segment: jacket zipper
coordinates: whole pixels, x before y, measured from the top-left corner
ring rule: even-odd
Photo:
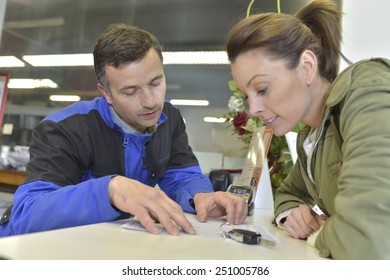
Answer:
[[[318,195],[318,198],[321,199],[321,197],[318,190],[317,186],[314,180],[314,173],[313,175],[314,168],[314,164],[313,155],[317,153],[317,147],[320,140],[323,135],[325,127],[325,125],[327,118],[326,118],[324,122],[323,122],[321,126],[321,130],[319,136],[313,146],[313,150],[311,162],[310,167],[309,166],[312,179],[310,176],[308,176],[310,181],[312,181],[313,185],[314,185]]]
[[[128,135],[125,135],[123,143],[123,145],[126,149],[128,147],[129,139]]]
[[[124,156],[123,161],[124,159],[123,165],[125,168],[125,173],[126,177],[129,177],[128,166],[127,164],[128,160],[128,154],[127,150],[129,143],[129,136],[127,135],[125,135],[123,141],[123,145],[124,149],[123,152]]]

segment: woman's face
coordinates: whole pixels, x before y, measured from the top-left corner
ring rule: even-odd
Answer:
[[[276,60],[267,55],[260,49],[256,49],[241,53],[231,65],[233,77],[236,82],[237,86],[248,98],[250,113],[264,122],[268,127],[272,128],[275,135],[281,136],[292,130],[296,126],[298,122],[303,121],[310,115],[310,110],[312,103],[312,98],[308,87],[305,82],[306,72],[307,68],[301,60],[296,69],[288,69],[285,64],[285,61],[280,59]]]

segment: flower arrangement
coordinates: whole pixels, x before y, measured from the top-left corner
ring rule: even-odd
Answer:
[[[248,147],[251,140],[254,129],[265,125],[261,120],[254,116],[251,116],[245,111],[247,102],[245,96],[237,87],[234,80],[230,80],[228,83],[229,88],[233,93],[228,102],[228,108],[229,110],[223,117],[228,126],[233,128],[233,133]],[[279,137],[274,135],[272,138],[269,151],[267,157],[272,186],[276,188],[280,186],[284,179],[288,174],[293,164],[290,152],[288,148],[287,142],[284,136]],[[299,130],[300,126],[293,130],[295,131]]]
[[[228,84],[230,89],[233,93],[228,102],[228,107],[229,111],[224,115],[225,121],[229,123],[233,126],[233,130],[234,134],[237,134],[239,139],[242,140],[245,144],[249,145],[254,129],[263,125],[264,125],[257,117],[251,116],[245,111],[245,97],[243,93],[237,89],[234,79],[228,82]]]

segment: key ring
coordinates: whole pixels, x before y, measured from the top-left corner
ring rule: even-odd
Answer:
[[[224,223],[220,225],[220,230],[222,234],[225,239],[231,239],[242,243],[249,244],[253,245],[258,244],[261,242],[261,235],[259,232],[245,229],[241,229],[239,228],[237,229],[232,225],[228,223]],[[223,228],[226,226],[230,226],[232,228],[228,231]]]
[[[224,226],[230,226],[231,230],[230,228],[230,231],[234,230],[234,228],[232,224],[225,222],[226,223],[222,223],[220,226],[220,231],[224,238],[226,239],[230,239],[229,235],[228,235],[226,230],[223,229]]]

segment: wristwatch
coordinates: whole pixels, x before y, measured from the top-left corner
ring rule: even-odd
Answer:
[[[248,203],[248,215],[252,215],[253,214],[254,206],[254,201],[256,188],[253,186],[239,185],[231,184],[226,191],[241,197]]]

